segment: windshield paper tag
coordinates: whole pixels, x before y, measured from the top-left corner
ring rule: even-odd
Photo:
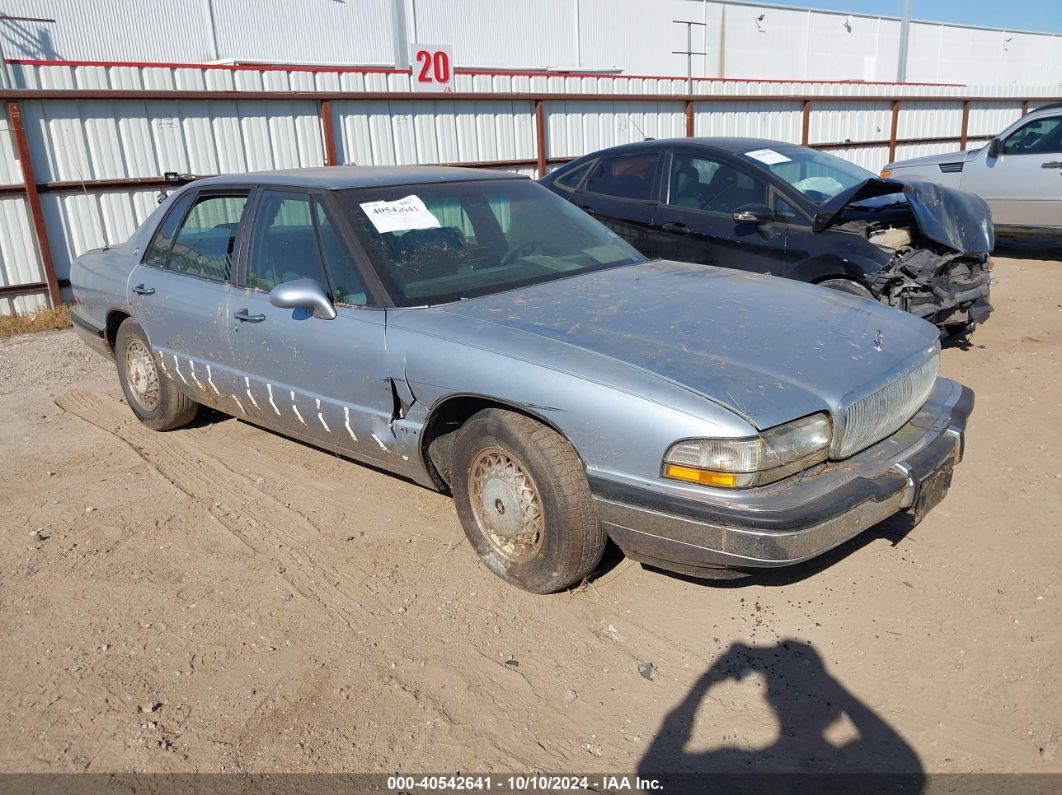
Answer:
[[[436,216],[429,211],[421,199],[414,194],[394,201],[381,201],[361,203],[360,206],[378,232],[383,233],[419,229],[441,228],[441,224]]]
[[[761,149],[744,153],[746,156],[754,159],[768,165],[772,165],[786,162],[790,162],[790,158],[783,155],[772,149]]]

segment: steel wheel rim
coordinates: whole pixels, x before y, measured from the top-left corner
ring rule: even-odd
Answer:
[[[141,407],[148,411],[152,411],[158,406],[160,395],[158,372],[152,354],[140,340],[134,338],[129,340],[125,350],[125,359],[127,379],[131,393]]]
[[[523,563],[535,557],[541,549],[544,536],[544,518],[537,486],[523,463],[509,452],[499,447],[488,447],[478,453],[468,472],[469,495],[474,515],[479,529],[494,551],[506,560],[515,563]]]

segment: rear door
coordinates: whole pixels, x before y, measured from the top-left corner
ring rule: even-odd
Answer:
[[[751,271],[773,273],[783,269],[786,258],[785,224],[773,223],[763,226],[750,222],[737,222],[734,217],[735,211],[747,205],[769,206],[770,194],[768,183],[748,169],[731,163],[727,158],[679,150],[670,153],[665,169],[665,191],[663,200],[654,212],[652,224],[653,255],[661,258],[700,263]]]
[[[652,256],[650,226],[656,205],[659,151],[606,156],[596,162],[580,188],[572,193],[570,201],[602,222],[646,256]]]
[[[989,157],[986,146],[964,165],[961,177],[961,188],[984,198],[991,208],[993,221],[996,225],[1031,227],[1062,227],[1062,113],[1030,120],[1007,135],[1003,140],[1001,153],[996,157]]]
[[[257,197],[240,273],[240,287],[227,305],[236,362],[245,388],[246,410],[257,422],[330,449],[394,466],[395,447],[389,426],[394,403],[385,356],[385,310],[370,307],[361,274],[338,233],[337,222],[323,194],[291,189],[262,189]],[[329,292],[338,313],[332,321],[314,317],[308,311],[277,308],[269,302],[268,292],[280,283],[311,277]]]
[[[188,192],[178,199],[160,224],[140,263],[130,274],[129,291],[133,317],[140,323],[160,361],[160,369],[194,400],[232,414],[241,413],[236,387],[233,354],[230,346],[226,308],[232,287],[234,254],[250,190],[221,188]]]

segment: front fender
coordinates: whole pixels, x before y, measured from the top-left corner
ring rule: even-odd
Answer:
[[[844,277],[860,283],[870,288],[873,276],[882,270],[889,261],[885,255],[881,261],[856,252],[837,253],[831,252],[807,259],[796,266],[788,274],[790,278],[813,283],[829,278]]]

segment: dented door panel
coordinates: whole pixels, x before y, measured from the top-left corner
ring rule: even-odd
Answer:
[[[381,310],[339,307],[335,320],[316,319],[306,311],[273,307],[264,291],[240,290],[234,292],[228,305],[235,362],[246,391],[247,417],[252,421],[313,442],[329,449],[391,465],[398,456],[391,423],[395,400],[388,375],[385,347],[385,313]],[[241,312],[260,321],[240,321],[234,316]]]

